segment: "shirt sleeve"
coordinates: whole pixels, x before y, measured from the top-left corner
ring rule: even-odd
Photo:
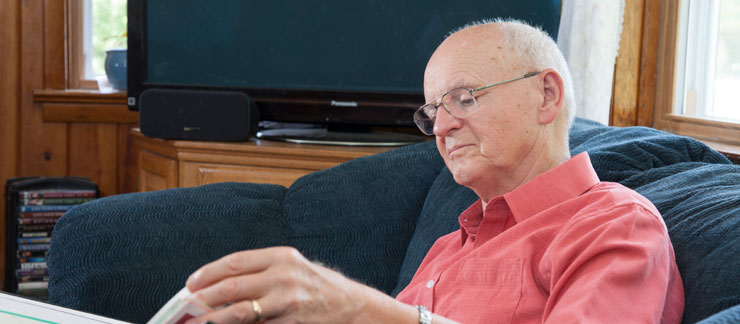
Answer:
[[[543,323],[660,323],[663,318],[665,307],[678,307],[678,322],[683,308],[683,290],[675,263],[675,258],[665,225],[659,215],[639,204],[630,204],[593,212],[586,216],[578,215],[571,220],[547,250],[540,266],[540,271],[550,272],[549,290],[550,294],[545,306]]]

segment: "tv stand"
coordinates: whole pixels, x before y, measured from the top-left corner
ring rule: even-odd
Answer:
[[[273,128],[259,131],[255,136],[260,139],[281,141],[299,144],[315,144],[332,145],[355,146],[398,146],[407,145],[429,140],[429,138],[424,136],[401,133],[365,130],[360,132],[337,129],[338,130],[323,128]]]
[[[326,169],[353,159],[387,151],[393,147],[332,146],[324,145],[300,145],[289,143],[251,139],[243,142],[231,142],[176,140],[167,140],[146,137],[136,129],[130,131],[135,159],[135,172],[138,176],[138,191],[149,191],[180,187],[191,187],[220,182],[243,182],[276,184],[288,187],[297,179],[311,172]]]
[[[330,131],[325,129],[305,129],[297,128],[295,129],[275,129],[259,131],[256,135],[257,138],[267,140],[274,140],[300,144],[314,144],[333,145],[356,146],[399,146],[412,144],[427,140],[427,138],[419,136],[400,133],[384,132],[361,132],[363,133]]]

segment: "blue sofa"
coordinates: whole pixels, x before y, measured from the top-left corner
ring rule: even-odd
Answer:
[[[203,264],[235,251],[278,245],[293,245],[309,258],[339,269],[348,276],[394,295],[407,284],[429,248],[437,238],[458,228],[457,215],[477,198],[471,191],[455,183],[430,141],[355,160],[302,177],[289,188],[264,184],[224,183],[196,187],[112,196],[81,205],[68,211],[55,227],[48,257],[50,302],[131,322],[146,322],[184,283],[189,274]],[[698,141],[642,127],[621,128],[607,127],[591,121],[577,120],[571,130],[570,143],[572,154],[588,151],[601,180],[619,182],[638,191],[652,201],[661,212],[669,229],[686,292],[685,323],[740,323],[740,288],[740,168]]]

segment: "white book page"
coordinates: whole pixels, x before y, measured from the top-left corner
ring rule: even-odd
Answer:
[[[205,314],[213,310],[199,301],[193,298],[189,290],[185,287],[183,288],[164,305],[146,324],[177,324],[182,323],[189,319]]]
[[[51,304],[0,292],[0,323],[25,324],[104,324],[130,324],[130,323],[104,317],[53,305]]]

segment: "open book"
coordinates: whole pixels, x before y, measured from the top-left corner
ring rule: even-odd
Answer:
[[[213,309],[193,298],[190,292],[187,288],[183,288],[162,307],[146,324],[181,324],[191,318],[196,317],[211,311]]]
[[[58,306],[0,291],[0,323],[19,324],[131,324],[126,322]],[[195,300],[187,289],[183,288],[154,315],[147,324],[181,324],[189,319],[212,311],[209,307]]]

